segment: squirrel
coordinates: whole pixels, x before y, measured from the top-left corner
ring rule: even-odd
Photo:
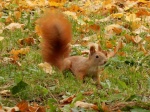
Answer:
[[[70,43],[72,40],[72,32],[71,25],[69,21],[62,13],[58,12],[53,12],[49,11],[51,12],[46,13],[43,17],[39,18],[37,23],[38,23],[40,31],[41,31],[42,43],[41,41],[42,51],[42,55],[44,60],[53,66],[57,67],[60,71],[63,71],[69,69],[74,74],[76,78],[82,81],[85,77],[86,76],[90,75],[97,83],[98,85],[100,82],[99,75],[99,71],[98,66],[100,66],[104,65],[107,61],[107,54],[104,52],[103,51],[99,45],[97,52],[95,46],[91,46],[90,49],[89,57],[77,56],[71,56],[69,55],[71,51],[70,48]]]

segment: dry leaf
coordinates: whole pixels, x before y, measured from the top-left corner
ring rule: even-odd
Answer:
[[[91,95],[95,92],[91,91],[87,91],[82,94],[84,95]]]
[[[43,63],[38,64],[39,67],[43,69],[46,73],[51,74],[52,74],[52,67],[49,63],[45,62]]]
[[[21,18],[21,12],[20,11],[16,11],[15,10],[14,15],[17,20]]]
[[[18,43],[21,45],[30,45],[28,46],[35,44],[36,42],[34,38],[30,37],[22,39],[19,39]]]
[[[0,40],[1,42],[4,38],[5,37],[1,37],[0,35]]]
[[[138,2],[139,1],[126,1],[124,4],[125,7],[124,8],[125,11],[135,6]]]
[[[122,30],[124,30],[128,32],[129,30],[124,28],[124,27],[118,24],[112,24],[105,27],[105,38],[106,36],[109,40],[110,37],[111,39],[114,34],[118,34],[122,32]]]
[[[18,102],[17,106],[21,112],[29,111],[28,110],[29,106],[27,101],[23,101],[19,103]]]
[[[119,28],[114,27],[112,30],[117,34],[121,34],[122,30],[123,29]]]
[[[134,22],[137,21],[135,22],[141,21],[141,18],[137,18],[136,15],[137,14],[126,14],[125,19],[125,20],[130,22]]]
[[[111,17],[116,18],[122,18],[124,14],[122,13],[114,13],[116,14],[112,14]]]
[[[0,91],[0,95],[4,97],[7,97],[11,95],[10,90],[2,90],[4,91]]]
[[[137,44],[141,42],[142,38],[139,36],[132,36],[132,41]]]
[[[100,30],[100,26],[95,24],[91,25],[90,24],[90,28],[95,31],[99,31]]]
[[[114,49],[114,51],[111,51],[107,53],[107,57],[109,58],[114,57],[119,50],[120,49],[123,47],[123,43],[120,41]]]
[[[144,48],[143,44],[138,45],[140,46],[140,50],[144,52],[145,55],[146,53],[147,55],[148,51],[146,51],[145,46]]]
[[[74,20],[78,20],[76,19],[78,18],[75,12],[68,11],[64,11],[63,13],[68,16],[71,16]]]
[[[47,0],[49,1],[49,5],[52,7],[58,7],[63,6],[66,1],[67,0]]]
[[[77,101],[75,104],[75,107],[79,107],[89,109],[99,110],[97,105],[90,103],[86,103],[81,101]]]
[[[60,103],[65,104],[71,103],[72,101],[76,96],[74,95],[71,96],[62,100],[60,100]]]
[[[142,33],[143,32],[148,32],[149,30],[149,29],[142,25],[139,27],[139,28],[134,31],[133,32],[133,33],[138,34]]]
[[[24,27],[24,24],[16,23],[12,23],[10,24],[4,28],[7,29],[12,30],[12,31],[16,29],[20,29]]]
[[[110,49],[114,48],[113,47],[113,43],[112,45],[111,41],[106,41],[106,47]]]
[[[16,50],[14,49],[9,52],[10,56],[10,58],[14,58],[12,59],[16,61],[19,60],[20,56],[20,55],[24,55],[28,53],[30,50],[30,48],[28,47],[24,48],[19,49],[21,50]]]
[[[137,17],[144,16],[150,16],[150,14],[147,10],[142,8],[143,9],[139,9],[139,10],[136,14]]]
[[[103,101],[102,106],[102,110],[105,112],[111,112],[108,106],[106,106],[106,105]]]

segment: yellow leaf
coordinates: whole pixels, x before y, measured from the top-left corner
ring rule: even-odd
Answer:
[[[21,16],[21,12],[19,11],[15,11],[14,14],[15,18],[18,20]]]
[[[112,14],[111,17],[116,18],[122,18],[123,17],[123,13],[114,13],[116,14]]]
[[[144,54],[147,54],[149,52],[147,51],[146,50],[143,45],[144,44],[140,44],[140,50],[144,52]]]
[[[12,57],[14,61],[15,61],[19,60],[20,56],[20,54],[24,55],[28,53],[30,49],[31,48],[27,47],[25,48],[21,48],[20,50],[16,50],[14,49],[9,52],[11,59]]]
[[[0,35],[0,40],[1,42],[4,38],[5,37],[1,37]]]
[[[63,6],[65,4],[66,0],[49,0],[49,5],[52,6],[56,7]]]
[[[137,22],[135,21],[131,23],[130,26],[131,27],[133,31],[137,29],[141,26],[141,22]]]
[[[112,3],[112,0],[106,0],[103,2],[103,6],[108,5]]]
[[[38,64],[39,67],[43,69],[46,73],[51,74],[52,74],[52,67],[49,63],[45,62],[43,63]]]
[[[131,22],[135,22],[136,21],[137,22],[141,20],[141,18],[137,18],[136,15],[137,14],[128,14],[125,16],[125,20]]]

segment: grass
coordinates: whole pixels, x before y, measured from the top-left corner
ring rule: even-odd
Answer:
[[[0,91],[7,89],[11,89],[15,87],[20,81],[22,81],[28,84],[27,87],[20,91],[16,94],[12,94],[9,96],[0,96],[0,104],[7,106],[13,106],[22,100],[26,100],[30,102],[37,102],[42,105],[48,105],[48,101],[51,101],[52,98],[56,101],[53,105],[59,106],[59,101],[65,97],[68,97],[75,94],[80,97],[79,100],[84,100],[86,102],[97,104],[101,108],[102,101],[108,104],[114,104],[117,102],[124,102],[135,101],[141,103],[138,107],[149,109],[150,103],[150,97],[149,99],[150,91],[150,56],[145,57],[145,55],[137,50],[137,45],[131,43],[127,43],[125,47],[121,51],[126,53],[129,56],[125,57],[118,55],[110,59],[105,67],[104,72],[100,75],[101,79],[101,84],[103,88],[99,90],[93,82],[91,78],[86,78],[84,83],[79,82],[73,75],[70,71],[65,71],[62,75],[58,70],[54,69],[54,73],[50,75],[45,73],[43,70],[38,67],[39,63],[43,62],[39,45],[40,44],[39,37],[36,35],[34,30],[35,24],[34,24],[39,15],[35,11],[33,15],[27,14],[28,16],[22,16],[18,22],[25,23],[25,28],[22,30],[18,30],[12,31],[8,30],[4,30],[1,36],[4,36],[6,38],[0,42],[0,59],[3,59],[5,57],[9,57],[9,51],[13,49],[20,49],[18,42],[19,39],[25,38],[31,35],[31,36],[35,38],[37,42],[36,44],[30,47],[30,52],[24,56],[21,56],[20,60],[21,66],[16,65],[11,63],[5,64],[7,63],[0,63]],[[73,42],[75,42],[78,37],[79,39],[81,32],[75,29],[78,25],[74,20],[70,20],[72,24],[73,28],[73,34],[74,38]],[[87,47],[82,47],[78,48],[74,48],[72,54],[75,55],[79,55],[82,49],[84,49]],[[101,30],[101,37],[103,37],[104,31],[104,27],[110,23],[101,24],[102,29]],[[83,92],[93,91],[93,95],[83,95]],[[95,34],[95,32],[91,31],[85,34],[86,36],[90,36],[91,34]],[[131,107],[124,110],[129,110],[135,107]],[[106,48],[105,44],[102,43],[103,48]],[[92,17],[92,22],[97,17]],[[6,19],[2,18],[0,19],[2,22]],[[63,109],[67,109],[66,105]],[[105,38],[103,38],[104,43],[105,42]]]

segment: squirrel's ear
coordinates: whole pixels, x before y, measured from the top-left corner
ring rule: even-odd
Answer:
[[[95,46],[91,46],[90,49],[90,54],[93,55],[96,51],[95,50]]]
[[[98,51],[102,51],[102,49],[100,45],[98,45]]]

